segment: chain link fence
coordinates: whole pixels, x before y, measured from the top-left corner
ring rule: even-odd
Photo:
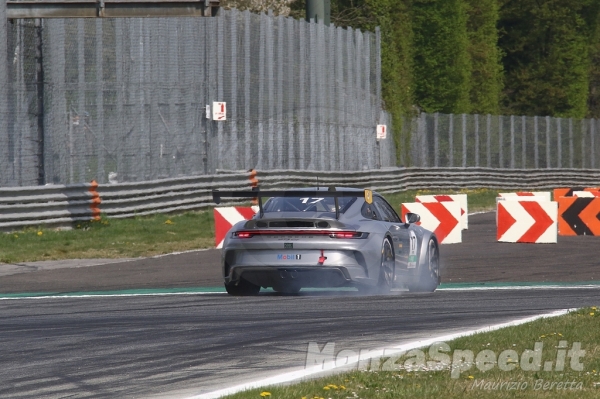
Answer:
[[[382,110],[381,93],[380,34],[348,30],[286,18],[222,10],[221,16],[211,18],[45,19],[38,31],[31,20],[6,21],[4,1],[0,0],[0,32],[8,32],[0,47],[0,186],[25,186],[38,184],[42,168],[46,183],[69,184],[91,181],[139,181],[213,173],[217,170],[274,169],[316,170],[361,170],[392,166],[396,163],[395,146],[390,134],[386,140],[376,141],[376,124],[391,125],[391,118]],[[227,121],[213,121],[206,118],[206,107],[215,101],[227,102]],[[43,118],[39,119],[37,75],[38,62],[43,68]],[[36,35],[41,31],[42,57],[36,58]]]
[[[405,147],[400,156],[402,163],[408,166],[425,167],[480,167],[517,169],[582,168],[595,169],[600,167],[600,138],[597,131],[600,130],[600,120],[592,119],[577,119],[545,117],[439,114],[423,114],[405,122],[401,133],[411,145]]]

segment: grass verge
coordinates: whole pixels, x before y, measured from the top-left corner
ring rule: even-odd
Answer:
[[[0,234],[0,262],[11,263],[46,260],[98,258],[129,258],[162,254],[214,246],[214,222],[212,212],[190,212],[178,215],[157,215],[124,219],[103,219],[97,222],[85,222],[76,224],[72,230],[53,230],[42,227],[14,232],[7,234]]]
[[[97,258],[130,258],[155,255],[195,249],[210,248],[214,246],[214,222],[212,210],[200,212],[190,212],[178,215],[158,215],[125,219],[103,219],[99,222],[88,222],[76,224],[73,230],[62,231],[45,228],[32,228],[7,234],[0,234],[0,262],[13,263],[46,260]],[[459,191],[468,194],[469,212],[494,209],[497,190],[480,189]],[[434,192],[413,190],[399,193],[384,195],[399,212],[400,203],[414,201],[415,195],[434,194]]]
[[[304,399],[397,398],[489,398],[494,399],[517,398],[565,398],[592,399],[600,396],[600,317],[597,307],[579,310],[558,318],[542,319],[529,323],[492,332],[465,337],[446,343],[449,347],[440,352],[449,355],[452,363],[463,354],[457,350],[473,352],[475,360],[487,356],[489,371],[484,364],[463,363],[465,370],[457,368],[453,379],[452,365],[442,367],[430,357],[430,348],[410,351],[402,357],[372,362],[369,368],[286,386],[274,386],[251,390],[228,396],[227,399],[258,399],[266,397],[273,399]],[[585,354],[572,365],[569,351],[576,348],[578,341]],[[538,345],[541,368],[528,366],[529,362],[535,365],[538,361],[534,349]],[[565,361],[564,370],[557,370],[558,360],[564,355]],[[546,362],[550,362],[552,371],[544,371]],[[493,357],[499,359],[505,354],[502,362],[494,362]],[[564,345],[568,349],[558,349]]]

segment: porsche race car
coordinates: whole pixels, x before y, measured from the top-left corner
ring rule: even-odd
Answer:
[[[405,288],[410,291],[433,292],[440,283],[439,244],[434,233],[416,224],[420,218],[417,214],[408,213],[403,222],[392,206],[378,192],[349,188],[319,187],[271,191],[213,191],[213,199],[218,205],[222,198],[258,198],[259,211],[253,219],[235,224],[227,234],[222,247],[222,272],[226,291],[232,295],[257,295],[262,288],[270,287],[277,292],[293,294],[306,287],[354,287],[370,293],[385,293],[394,288]]]

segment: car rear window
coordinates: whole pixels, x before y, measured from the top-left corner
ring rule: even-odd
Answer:
[[[312,198],[308,197],[273,197],[266,201],[263,207],[265,213],[270,212],[335,212],[335,202],[334,198],[328,197],[322,198],[316,197]],[[344,213],[357,198],[358,197],[339,197],[338,202],[340,213]]]

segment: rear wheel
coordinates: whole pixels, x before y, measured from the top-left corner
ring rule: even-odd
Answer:
[[[393,286],[394,282],[395,274],[395,258],[392,246],[390,240],[386,238],[384,241],[382,249],[382,256],[378,283],[377,287],[378,291],[382,293],[386,293],[390,291]]]
[[[260,286],[251,283],[241,278],[237,284],[233,283],[225,284],[225,289],[229,295],[238,296],[253,296],[258,294],[260,290]]]
[[[440,274],[439,269],[439,250],[438,245],[434,239],[430,239],[428,243],[427,252],[427,258],[424,263],[420,263],[419,278],[417,282],[408,286],[410,292],[434,292],[439,283],[439,278]]]
[[[385,293],[389,293],[393,286],[395,275],[395,258],[392,246],[390,241],[387,237],[383,242],[382,249],[381,265],[380,263],[378,282],[377,285],[373,286],[369,285],[361,285],[357,287],[359,291],[365,294],[372,295]]]

